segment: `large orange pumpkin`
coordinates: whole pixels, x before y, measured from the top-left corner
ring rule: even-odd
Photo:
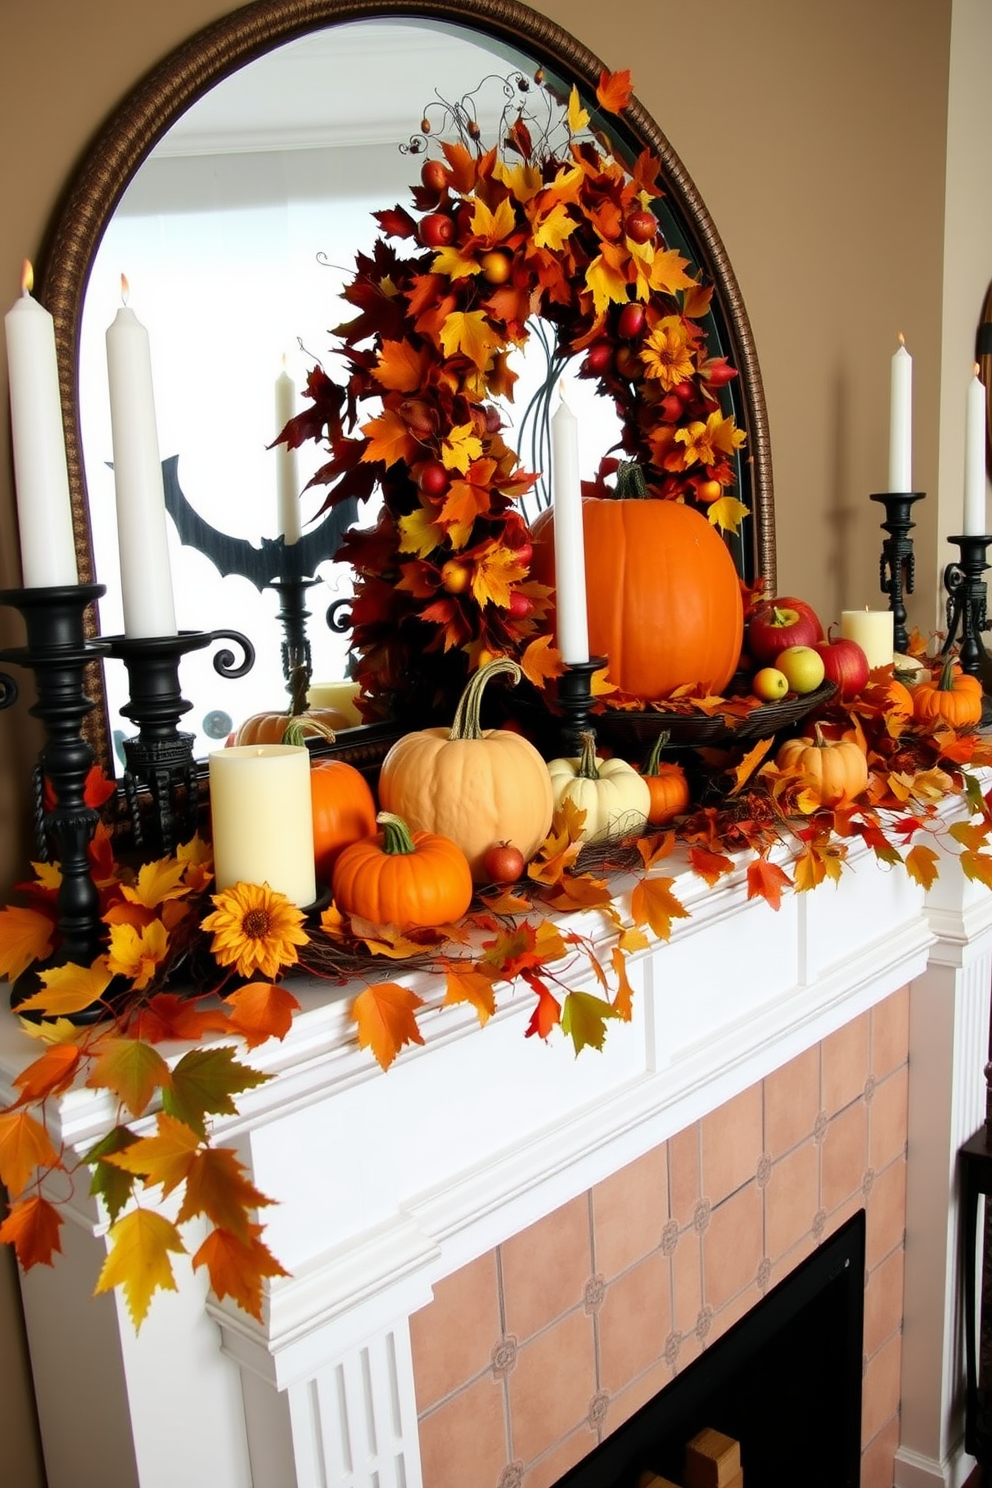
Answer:
[[[608,677],[626,693],[646,700],[663,698],[683,684],[700,684],[707,692],[721,694],[739,661],[743,630],[743,608],[737,571],[726,545],[705,516],[678,501],[651,499],[587,499],[582,503],[590,654],[609,657]],[[553,507],[539,517],[532,528],[533,556],[531,574],[537,581],[554,586]]]

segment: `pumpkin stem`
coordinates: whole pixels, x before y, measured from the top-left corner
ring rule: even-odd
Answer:
[[[307,707],[307,697],[310,681],[310,675],[309,668],[304,664],[300,664],[293,668],[290,676],[289,687],[291,698],[289,713],[289,717],[296,717],[305,712]]]
[[[590,731],[583,731],[580,736],[582,741],[582,749],[576,774],[577,778],[597,780],[600,778],[595,752],[595,734]]]
[[[334,731],[318,719],[304,715],[291,715],[283,734],[282,742],[287,745],[301,746],[305,744],[307,737],[320,737],[332,742],[336,739]]]
[[[482,696],[489,679],[499,673],[508,673],[512,678],[514,686],[520,681],[521,667],[509,657],[497,657],[476,671],[469,680],[460,698],[449,735],[449,741],[468,739],[479,740],[482,736],[480,717]]]
[[[660,759],[661,753],[669,741],[671,731],[661,730],[653,744],[641,773],[645,777],[654,777],[660,774]]]
[[[939,681],[936,690],[942,692],[954,692],[954,678],[953,667],[956,659],[952,653],[948,653],[943,665]]]
[[[635,461],[623,461],[618,466],[616,478],[616,498],[621,499],[650,499],[650,493],[647,486],[642,467]]]
[[[821,723],[818,721],[814,723],[814,742],[817,748],[823,748],[828,747],[830,741],[825,738],[823,734]]]
[[[403,819],[392,813],[382,811],[377,814],[376,820],[383,833],[383,851],[388,855],[414,854],[416,849],[409,826]]]

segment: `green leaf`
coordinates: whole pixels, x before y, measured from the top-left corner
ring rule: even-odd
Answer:
[[[116,1126],[86,1153],[83,1161],[94,1168],[89,1191],[91,1196],[102,1198],[112,1223],[115,1221],[132,1195],[136,1176],[102,1160],[109,1155],[123,1151],[137,1140],[135,1133],[123,1126]]]
[[[226,1046],[213,1049],[188,1051],[173,1069],[171,1086],[163,1091],[163,1105],[166,1111],[201,1135],[205,1134],[205,1115],[210,1114],[233,1114],[237,1111],[231,1095],[267,1082],[270,1076],[255,1070],[237,1060],[232,1049]]]
[[[981,784],[977,777],[962,769],[961,774],[963,782],[965,799],[971,810],[972,814],[984,814],[985,804]]]
[[[561,1020],[562,1030],[571,1037],[577,1055],[584,1047],[591,1046],[601,1050],[605,1037],[605,1020],[621,1018],[619,1010],[608,1002],[587,993],[572,991],[565,996]]]

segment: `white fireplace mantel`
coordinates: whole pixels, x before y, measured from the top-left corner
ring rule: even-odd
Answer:
[[[528,990],[505,989],[501,1008],[484,1029],[467,1007],[441,1008],[437,985],[424,975],[409,980],[434,1009],[421,1021],[427,1044],[404,1049],[387,1075],[357,1045],[348,1013],[350,990],[294,981],[303,1008],[284,1042],[256,1049],[250,1060],[275,1078],[239,1098],[239,1115],[214,1125],[219,1140],[236,1145],[254,1183],[279,1204],[266,1212],[268,1245],[292,1274],[270,1286],[262,1325],[207,1295],[204,1280],[177,1257],[178,1291],[158,1295],[137,1338],[120,1299],[90,1296],[105,1250],[103,1217],[81,1190],[71,1198],[64,1257],[22,1279],[50,1488],[173,1488],[181,1481],[229,1488],[420,1488],[421,1478],[408,1322],[439,1280],[656,1146],[902,987],[912,982],[909,1213],[903,1425],[897,1480],[903,1488],[954,1488],[962,1476],[955,1292],[954,1152],[982,1120],[992,944],[992,893],[968,883],[950,858],[929,895],[855,844],[839,884],[784,897],[777,913],[763,899],[747,900],[744,868],[712,889],[671,859],[662,866],[692,917],[675,923],[671,940],[629,960],[636,1007],[631,1024],[610,1023],[605,1048],[575,1057],[569,1040],[524,1038],[534,1001]],[[78,1089],[58,1103],[62,1138],[82,1151],[104,1130],[108,1108],[95,1093]],[[0,1099],[10,1099],[12,1079],[37,1050],[9,1019],[0,1035]],[[572,916],[569,926],[610,944],[599,914]],[[591,985],[578,958],[568,985]]]

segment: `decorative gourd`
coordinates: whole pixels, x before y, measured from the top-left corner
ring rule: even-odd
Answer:
[[[350,727],[345,716],[336,709],[328,708],[306,709],[308,681],[306,669],[300,666],[294,671],[291,681],[291,703],[288,712],[263,712],[250,716],[233,733],[227,743],[231,745],[280,744],[287,742],[286,736],[289,725],[299,720],[304,736],[319,736],[332,739],[336,730]]]
[[[376,830],[376,805],[371,789],[359,771],[344,761],[317,757],[311,761],[310,775],[316,876],[319,883],[328,883],[334,863],[345,847],[351,843],[372,836]]]
[[[945,661],[939,678],[919,682],[913,690],[913,709],[916,720],[923,723],[944,722],[955,728],[964,728],[979,724],[982,716],[982,688],[979,679],[959,671],[955,675],[955,663],[950,654]]]
[[[617,499],[587,499],[582,503],[589,644],[590,653],[608,656],[610,679],[626,693],[647,700],[666,697],[678,686],[700,684],[708,693],[721,694],[738,664],[743,632],[743,609],[739,579],[727,546],[705,516],[680,502],[648,497],[640,467],[621,467]],[[539,517],[532,528],[532,578],[553,587],[555,581],[552,507]]]
[[[914,703],[912,690],[896,677],[883,678],[879,676],[877,680],[870,680],[860,695],[864,701],[882,708],[888,713],[905,720],[912,718],[914,711]]]
[[[656,739],[641,772],[643,778],[648,785],[651,801],[647,820],[653,825],[665,825],[686,809],[690,800],[689,786],[683,769],[678,763],[661,760],[661,752],[669,740],[669,731],[661,731]]]
[[[402,816],[414,830],[435,832],[454,840],[466,855],[476,882],[485,882],[484,854],[496,841],[511,841],[529,861],[549,831],[553,812],[552,788],[547,766],[533,745],[519,734],[501,729],[483,730],[480,725],[480,705],[487,682],[501,672],[511,676],[515,685],[521,674],[519,666],[508,658],[495,658],[473,674],[462,694],[451,729],[435,728],[407,733],[392,746],[381,766],[378,789],[381,807]]]
[[[866,789],[868,782],[867,758],[859,745],[850,740],[830,741],[823,735],[820,723],[815,723],[815,738],[802,737],[790,740],[782,745],[776,756],[776,765],[783,770],[800,770],[807,778],[810,789],[821,805],[831,807],[845,800],[853,799]]]
[[[582,737],[582,754],[577,758],[553,759],[548,766],[554,792],[554,803],[557,810],[566,799],[586,814],[580,838],[589,843],[610,841],[631,835],[641,830],[647,822],[651,804],[651,794],[647,783],[631,765],[619,758],[602,759],[596,758],[594,734],[584,731]]]
[[[417,926],[439,926],[457,921],[468,909],[474,889],[468,863],[461,849],[449,839],[433,833],[412,832],[401,818],[383,811],[376,817],[382,831],[345,847],[335,863],[332,875],[333,896],[339,911],[357,915],[380,925],[394,925],[404,930]]]

